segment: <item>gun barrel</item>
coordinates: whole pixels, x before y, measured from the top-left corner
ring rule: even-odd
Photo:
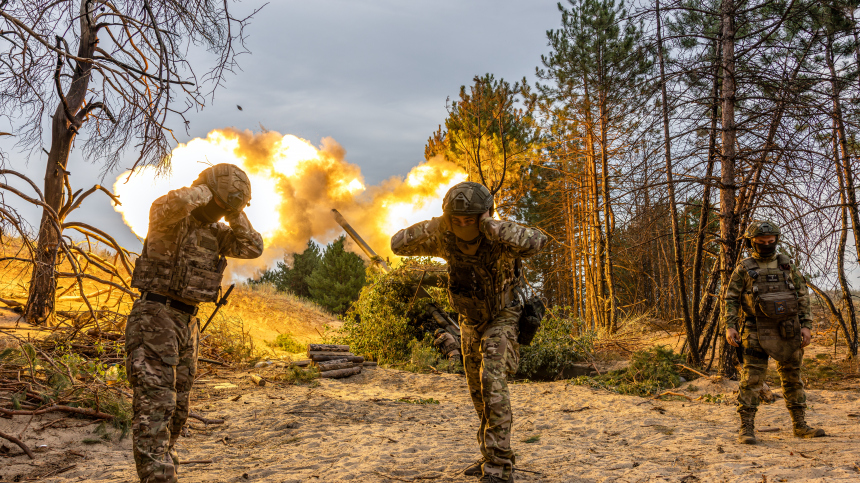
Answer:
[[[385,272],[389,272],[392,270],[389,266],[362,238],[336,209],[332,209],[331,211],[336,221],[351,237],[373,263]]]

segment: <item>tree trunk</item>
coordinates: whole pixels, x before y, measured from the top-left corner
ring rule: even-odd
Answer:
[[[64,95],[66,105],[61,101],[53,114],[51,151],[49,152],[44,181],[44,202],[57,213],[63,203],[64,189],[68,174],[67,165],[71,148],[77,132],[83,119],[77,119],[77,125],[73,125],[68,118],[74,117],[84,103],[91,76],[91,64],[75,62],[75,67],[68,90]],[[54,310],[56,285],[55,270],[59,241],[56,224],[63,220],[53,220],[49,211],[43,209],[29,290],[27,306],[25,317],[30,323],[44,325]],[[92,58],[98,40],[95,20],[92,13],[87,11],[88,0],[80,0],[80,23],[81,35],[77,56],[81,58]]]
[[[614,263],[612,249],[612,234],[614,227],[614,217],[611,206],[610,198],[607,139],[607,126],[608,116],[606,109],[605,93],[601,92],[600,99],[600,120],[601,168],[601,178],[605,232],[604,247],[605,261],[604,266],[607,291],[606,295],[608,299],[606,303],[607,317],[606,323],[610,333],[614,333],[618,330],[617,321],[617,305],[615,293],[615,286],[613,273]]]
[[[721,267],[721,301],[725,296],[725,291],[736,262],[737,230],[737,220],[735,216],[735,156],[736,128],[734,114],[736,95],[735,68],[735,47],[734,0],[723,0],[721,9],[722,23],[722,48],[723,52],[722,67],[723,75],[722,106],[721,169],[720,204]],[[727,377],[732,377],[737,374],[733,362],[734,354],[731,347],[721,338],[721,354],[720,373]]]
[[[679,232],[675,190],[673,178],[671,150],[671,141],[669,129],[668,101],[665,74],[665,63],[661,30],[660,1],[656,0],[657,34],[662,106],[662,113],[667,186],[669,197],[669,205],[674,253],[674,262],[678,279],[678,292],[686,333],[689,358],[691,363],[700,366],[698,347],[699,336],[691,320],[685,276],[683,249]]]
[[[846,201],[845,181],[841,168],[838,135],[834,119],[833,146],[835,163],[840,192],[840,201],[842,205],[840,210],[841,228],[840,237],[837,252],[837,273],[844,304],[847,310],[848,320],[848,327],[843,323],[843,331],[852,356],[857,356],[857,320],[849,283],[848,283],[845,270],[845,252],[849,227],[849,217]]]
[[[845,183],[846,206],[850,215],[854,238],[857,261],[860,262],[860,217],[858,210],[857,197],[851,158],[849,152],[843,115],[841,108],[840,94],[841,90],[838,81],[832,49],[833,43],[832,35],[828,31],[825,56],[831,75],[831,96],[833,107],[833,114],[836,125],[842,160],[841,165]]]

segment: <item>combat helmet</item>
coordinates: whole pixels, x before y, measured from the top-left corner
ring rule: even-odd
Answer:
[[[772,235],[776,237],[775,243],[773,244],[775,250],[775,245],[779,242],[780,234],[779,226],[774,222],[767,220],[752,220],[743,235],[745,248],[753,249],[752,243],[752,239],[757,236]]]
[[[488,211],[492,212],[494,205],[493,195],[484,185],[474,182],[461,182],[451,188],[446,194],[443,200],[443,212],[447,214],[458,215],[478,215]]]
[[[251,185],[247,174],[237,166],[227,163],[222,163],[210,167],[204,170],[191,186],[204,184],[209,187],[215,197],[227,207],[230,211],[237,212],[241,211],[250,204],[251,196]]]

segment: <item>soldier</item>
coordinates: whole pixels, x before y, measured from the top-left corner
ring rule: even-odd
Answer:
[[[768,364],[768,358],[772,357],[776,360],[783,387],[785,403],[791,415],[795,436],[807,438],[825,436],[824,430],[809,427],[805,421],[806,399],[800,375],[804,349],[810,342],[812,322],[808,290],[804,278],[786,255],[775,253],[780,234],[778,225],[769,221],[753,221],[744,234],[745,244],[753,255],[739,263],[732,275],[725,293],[723,313],[727,340],[730,345],[742,348],[743,371],[739,390],[737,411],[741,419],[738,442],[742,444],[755,444],[754,421]],[[737,331],[740,323],[742,336]]]
[[[462,362],[462,355],[459,347],[453,335],[443,329],[439,328],[434,333],[435,340],[434,340],[433,344],[446,358],[452,362]]]
[[[463,182],[450,189],[443,200],[443,216],[419,223],[400,231],[392,237],[391,248],[395,254],[406,256],[430,256],[444,258],[448,263],[448,293],[451,304],[460,315],[461,343],[464,368],[473,403],[480,419],[478,440],[483,458],[465,470],[465,475],[482,477],[481,481],[487,483],[513,482],[514,455],[510,445],[512,415],[506,377],[515,373],[519,362],[518,325],[523,303],[516,290],[521,283],[517,268],[518,260],[535,254],[545,245],[546,237],[538,231],[512,222],[493,220],[491,216],[494,206],[492,194],[481,183]]]
[[[250,259],[260,257],[264,247],[261,235],[254,230],[243,211],[251,199],[250,181],[242,170],[232,164],[218,164],[203,171],[192,186],[173,190],[155,201],[150,210],[150,225],[141,255],[136,262],[131,285],[140,290],[141,296],[133,305],[126,327],[126,370],[133,389],[133,453],[140,481],[144,483],[171,483],[177,481],[178,458],[174,445],[188,417],[190,392],[196,371],[199,338],[197,312],[199,303],[217,301],[227,257]],[[228,225],[218,222],[223,216]]]

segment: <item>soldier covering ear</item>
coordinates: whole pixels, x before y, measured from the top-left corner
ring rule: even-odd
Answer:
[[[173,447],[188,416],[190,392],[196,371],[198,335],[197,307],[200,302],[216,302],[226,266],[226,257],[250,259],[260,257],[264,247],[261,235],[254,230],[243,211],[252,197],[248,176],[235,165],[221,164],[205,169],[191,186],[171,191],[154,202],[150,210],[150,225],[141,255],[136,261],[131,286],[141,291],[141,297],[135,301],[126,325],[126,369],[133,391],[133,453],[140,481],[146,483],[171,483],[177,481],[178,456]],[[227,225],[216,221],[226,216]]]
[[[516,294],[521,282],[515,266],[518,259],[531,257],[540,251],[546,243],[546,237],[540,231],[511,222],[491,219],[494,204],[491,192],[480,183],[464,182],[456,185],[449,190],[443,201],[443,216],[419,223],[401,230],[391,238],[391,249],[396,254],[406,256],[430,256],[444,258],[448,263],[449,284],[448,293],[450,303],[460,315],[461,351],[471,397],[480,421],[478,440],[482,455],[482,459],[464,471],[466,475],[482,477],[482,482],[497,483],[513,481],[514,453],[511,448],[510,435],[512,418],[507,376],[516,372],[519,359],[519,322],[523,309],[522,299]],[[447,337],[441,332],[436,339],[438,346],[445,348]]]

